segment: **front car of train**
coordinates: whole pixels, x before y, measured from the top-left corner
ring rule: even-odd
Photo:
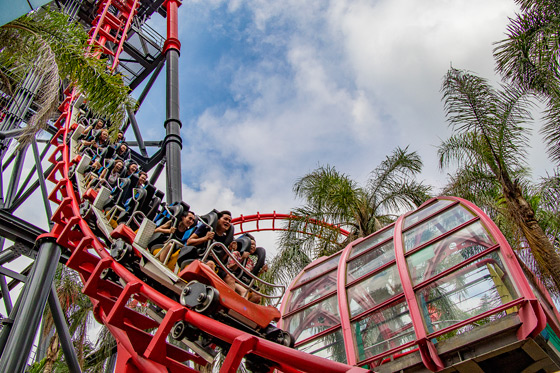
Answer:
[[[453,197],[438,197],[428,201],[414,211],[403,215],[393,224],[367,237],[356,240],[335,255],[321,258],[310,264],[293,281],[281,306],[282,317],[280,327],[292,333],[296,341],[296,349],[333,360],[382,372],[403,371],[529,371],[557,371],[560,367],[560,317],[549,295],[537,279],[523,271],[514,252],[499,229],[483,211],[468,201]]]

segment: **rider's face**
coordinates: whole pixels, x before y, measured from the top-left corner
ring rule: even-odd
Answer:
[[[183,216],[183,224],[187,227],[191,227],[194,223],[195,219],[194,214],[190,213],[189,213],[185,216]]]
[[[256,244],[255,240],[251,240],[251,245],[249,250],[250,254],[253,254],[256,250]]]
[[[222,228],[224,230],[230,229],[229,228],[231,224],[231,216],[225,214],[218,220],[218,223]]]

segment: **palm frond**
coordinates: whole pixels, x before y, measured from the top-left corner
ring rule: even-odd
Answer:
[[[415,180],[415,176],[420,173],[423,164],[417,152],[410,152],[407,147],[404,149],[397,147],[380,165],[373,170],[368,181],[366,192],[371,209],[377,214],[392,212],[397,212],[403,209],[407,209],[416,207],[429,198],[431,187],[425,185]]]
[[[0,28],[0,65],[14,76],[22,77],[30,66],[35,66],[48,68],[48,74],[40,68],[37,73],[43,76],[44,87],[40,92],[42,96],[42,110],[37,120],[40,126],[46,125],[43,118],[47,118],[53,107],[58,105],[56,94],[61,77],[70,81],[88,100],[88,106],[93,113],[110,120],[113,132],[121,126],[125,118],[126,107],[135,105],[128,95],[129,89],[124,84],[121,76],[108,73],[106,61],[84,55],[88,36],[80,25],[69,22],[67,16],[58,12],[43,11],[24,16]],[[27,132],[22,140],[28,139],[31,135]],[[31,124],[29,132],[34,132]],[[54,79],[55,70],[58,76]]]
[[[551,95],[548,99],[546,108],[543,117],[544,123],[540,131],[547,145],[547,152],[551,160],[560,165],[560,95]]]
[[[522,7],[522,12],[513,19],[511,19],[506,32],[508,38],[498,42],[494,52],[496,63],[496,70],[505,78],[522,87],[535,90],[540,93],[549,93],[557,89],[559,63],[557,58],[560,51],[557,28],[559,23],[558,2],[540,2],[542,5],[535,6],[536,2],[525,1]]]
[[[441,90],[443,94],[444,110],[448,121],[455,131],[460,132],[465,132],[472,131],[479,132],[490,124],[491,119],[495,116],[496,110],[495,104],[497,100],[497,96],[495,91],[490,85],[487,80],[465,71],[451,68],[444,77],[444,79]]]

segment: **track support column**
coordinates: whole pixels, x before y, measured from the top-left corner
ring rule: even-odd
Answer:
[[[35,336],[49,295],[56,268],[61,254],[61,248],[55,242],[44,242],[40,247],[32,272],[28,278],[27,282],[18,302],[20,305],[0,360],[0,372],[23,372],[25,368],[32,345]]]
[[[180,130],[182,125],[179,116],[179,69],[178,62],[180,51],[180,43],[178,37],[178,8],[182,3],[178,0],[166,0],[165,4],[167,12],[167,38],[164,45],[164,50],[166,58],[166,122],[165,120],[166,135],[163,146],[165,150],[167,183],[166,194],[168,203],[182,201],[181,162],[181,158],[182,140],[180,134]]]

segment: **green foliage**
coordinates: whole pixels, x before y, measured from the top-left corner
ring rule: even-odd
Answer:
[[[357,238],[366,236],[380,229],[394,220],[402,210],[416,207],[428,198],[431,188],[414,179],[423,166],[421,160],[416,152],[411,152],[406,149],[397,148],[372,171],[365,186],[360,186],[346,175],[341,173],[331,166],[321,166],[296,181],[293,189],[296,196],[303,199],[304,205],[295,209],[293,213],[294,217],[288,223],[288,229],[280,238],[280,251],[274,259],[266,277],[267,281],[287,283],[308,264],[317,258],[335,253]],[[344,240],[336,226],[350,231],[350,236]]]
[[[560,2],[547,0],[516,0],[522,11],[511,20],[506,32],[507,38],[498,42],[494,52],[497,70],[504,78],[520,88],[530,90],[540,95],[546,104],[545,121],[541,130],[546,142],[548,153],[553,161],[560,162],[560,121],[558,120],[560,112],[560,41],[559,37],[560,19]]]
[[[58,12],[42,11],[24,16],[0,28],[0,65],[5,72],[2,81],[10,83],[8,76],[13,77],[16,83],[33,67],[38,75],[49,77],[43,80],[39,100],[41,108],[45,107],[45,112],[29,125],[30,131],[24,135],[24,141],[33,137],[36,131],[46,125],[46,119],[58,105],[57,94],[62,78],[70,82],[88,99],[88,107],[96,114],[110,120],[113,131],[120,126],[125,118],[126,107],[133,104],[128,95],[129,89],[124,84],[120,75],[114,75],[109,72],[105,61],[85,54],[88,36],[80,25],[69,22],[67,16]],[[7,90],[14,90],[9,85]]]
[[[496,91],[486,80],[464,71],[450,69],[444,78],[442,88],[445,114],[450,125],[454,130],[454,135],[442,143],[438,150],[441,168],[447,166],[453,162],[462,165],[477,166],[479,172],[490,172],[500,178],[504,178],[511,173],[521,173],[526,166],[526,157],[528,145],[528,135],[530,131],[527,125],[532,119],[530,112],[531,104],[528,98],[527,92],[514,86],[503,86],[501,91]]]
[[[452,69],[445,76],[442,88],[445,111],[450,125],[455,131],[450,138],[442,142],[438,150],[438,154],[441,168],[454,164],[458,167],[444,191],[459,196],[470,200],[485,210],[496,223],[508,239],[513,248],[521,248],[529,246],[534,257],[534,270],[545,283],[552,284],[546,279],[551,279],[556,283],[556,287],[560,289],[560,282],[554,280],[560,277],[560,258],[549,240],[557,233],[551,227],[555,220],[553,207],[558,202],[551,196],[549,205],[545,206],[531,182],[526,161],[528,144],[529,125],[532,118],[530,113],[532,93],[526,89],[515,85],[504,85],[501,90],[495,90],[486,80],[464,71]],[[557,291],[552,285],[550,290]]]
[[[554,246],[557,251],[560,251],[560,176],[560,169],[557,169],[553,175],[549,175],[541,181],[537,187],[536,196],[538,196],[537,203],[538,204],[537,215],[542,227],[553,242]]]

